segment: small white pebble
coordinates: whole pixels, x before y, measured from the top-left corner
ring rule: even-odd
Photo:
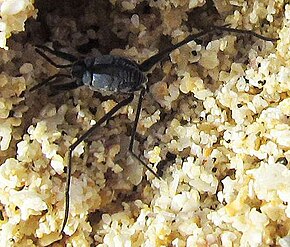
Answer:
[[[7,0],[3,2],[1,6],[1,16],[6,15],[14,15],[24,10],[28,4],[30,2],[27,0]]]
[[[22,74],[27,74],[31,72],[32,72],[33,68],[33,65],[30,63],[25,63],[20,67],[19,72]]]
[[[140,24],[139,20],[139,16],[137,14],[133,14],[131,18],[131,21],[134,27],[137,28],[138,28]]]

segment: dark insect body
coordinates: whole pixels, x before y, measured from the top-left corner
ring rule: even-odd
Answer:
[[[81,80],[84,85],[89,86],[93,90],[104,92],[113,93],[131,93],[140,90],[143,84],[147,82],[147,78],[138,67],[138,64],[125,58],[117,56],[106,55],[96,58],[88,58],[73,65],[72,68],[72,76],[75,77],[82,76]]]
[[[63,74],[59,73],[48,78],[44,81],[29,90],[33,91],[47,84],[58,77],[72,78],[72,81],[68,83],[51,85],[51,88],[57,92],[73,89],[85,85],[93,90],[108,94],[124,94],[128,96],[115,106],[75,142],[69,148],[69,162],[67,168],[67,175],[65,193],[65,214],[61,231],[62,233],[66,225],[68,218],[72,160],[72,152],[81,142],[85,140],[96,131],[99,126],[108,120],[121,108],[129,104],[134,99],[134,92],[140,91],[137,109],[133,127],[131,133],[130,144],[128,149],[130,154],[149,170],[155,177],[160,178],[138,155],[133,152],[133,148],[137,126],[141,110],[142,101],[145,94],[148,80],[146,73],[156,64],[168,56],[171,52],[187,43],[203,36],[217,31],[251,35],[266,41],[276,41],[277,39],[265,37],[251,31],[231,28],[224,26],[212,26],[196,34],[189,35],[186,39],[159,53],[151,57],[142,63],[139,64],[129,59],[122,57],[110,55],[105,55],[93,58],[87,58],[80,60],[73,55],[58,51],[53,50],[45,46],[40,46],[35,50],[50,63],[58,68],[71,68],[71,75]],[[61,65],[57,64],[47,56],[44,52],[50,53],[71,62],[70,64]]]

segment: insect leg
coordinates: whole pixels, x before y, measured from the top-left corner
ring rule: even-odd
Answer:
[[[189,42],[199,38],[209,33],[213,32],[213,30],[211,29],[206,29],[208,30],[204,30],[196,34],[192,34],[190,35],[182,41],[152,56],[139,65],[139,69],[144,72],[146,72],[150,70],[155,64],[161,61],[167,56],[174,50],[180,47]]]
[[[253,32],[255,31],[242,29],[231,28],[227,26],[213,26],[213,28],[219,30],[223,32],[236,33],[240,34],[249,35],[253,36],[259,39],[261,39],[267,41],[276,41],[279,39],[275,38],[267,37],[260,34]]]
[[[174,50],[184,45],[205,35],[218,31],[243,34],[253,36],[266,41],[275,41],[278,39],[274,38],[266,37],[262,35],[256,33],[250,30],[239,29],[227,27],[229,26],[227,25],[224,26],[212,26],[207,28],[200,32],[195,34],[191,34],[186,38],[183,41],[179,42],[149,58],[139,65],[139,69],[144,72],[146,72],[150,70],[155,64],[161,61],[167,56]]]
[[[70,67],[73,65],[71,64],[67,64],[63,65],[57,64],[51,59],[43,52],[40,49],[36,48],[35,47],[36,52],[40,55],[51,64],[57,68],[65,68]]]
[[[72,62],[74,62],[78,60],[78,58],[68,53],[67,53],[60,51],[54,50],[46,46],[38,45],[36,47],[45,51],[51,54],[64,59],[65,60]]]
[[[44,86],[53,80],[58,77],[64,77],[69,78],[72,76],[65,74],[56,74],[54,75],[49,77],[40,83],[32,87],[29,91],[30,92],[32,92],[40,88],[40,87]]]
[[[132,129],[130,141],[129,150],[130,154],[135,158],[145,167],[156,177],[160,179],[156,172],[151,168],[143,161],[133,152],[133,147],[135,139],[136,131],[137,126],[141,111],[143,98],[145,94],[146,90],[146,88],[143,88],[140,93],[136,114],[133,127]]]
[[[105,122],[113,116],[118,110],[124,106],[128,105],[133,99],[135,94],[131,94],[128,98],[125,99],[120,102],[115,106],[106,114],[93,126],[86,132],[81,136],[79,137],[77,141],[72,144],[69,148],[69,162],[67,168],[66,186],[65,189],[65,214],[62,227],[61,229],[61,233],[63,233],[63,231],[67,222],[68,218],[69,210],[69,206],[70,188],[71,178],[72,158],[72,154],[74,150],[81,142],[85,140],[97,130],[99,126]]]

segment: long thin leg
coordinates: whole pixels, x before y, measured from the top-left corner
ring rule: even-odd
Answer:
[[[67,169],[66,185],[65,190],[65,214],[62,227],[61,229],[61,233],[62,233],[64,229],[68,219],[69,209],[70,188],[71,179],[72,159],[72,153],[75,148],[83,141],[85,140],[96,131],[98,127],[112,117],[118,110],[124,106],[128,105],[133,99],[135,94],[131,94],[129,97],[123,100],[116,105],[93,126],[86,132],[80,137],[79,137],[77,141],[72,144],[69,148],[69,161]]]
[[[44,86],[50,82],[54,79],[58,77],[62,77],[71,78],[71,76],[66,74],[56,74],[54,75],[49,77],[40,83],[32,87],[29,91],[32,92],[38,89],[43,86]]]
[[[259,39],[261,39],[267,41],[273,41],[273,42],[278,40],[277,38],[273,38],[264,36],[260,34],[253,32],[255,31],[250,30],[240,29],[232,28],[225,26],[213,26],[213,28],[224,32],[236,33],[241,34],[250,35],[255,37]],[[215,31],[214,29],[213,31]]]
[[[155,64],[161,61],[167,56],[174,50],[193,40],[197,39],[213,31],[211,30],[204,30],[196,34],[192,34],[190,35],[182,41],[160,52],[152,56],[139,65],[139,69],[144,72],[146,72],[150,70]]]
[[[133,152],[133,148],[136,134],[136,130],[140,115],[142,107],[142,103],[146,90],[146,88],[143,88],[140,93],[136,114],[133,127],[132,129],[130,141],[129,150],[130,154],[135,158],[145,167],[153,174],[154,174],[155,177],[159,178],[159,177],[155,171],[151,168],[143,161]]]
[[[57,64],[51,59],[43,52],[40,49],[36,48],[35,47],[36,52],[49,62],[51,64],[57,68],[65,68],[70,67],[72,66],[72,62],[71,64],[67,64],[63,65]]]
[[[57,51],[50,48],[46,46],[41,45],[37,45],[36,47],[41,49],[51,54],[64,59],[71,62],[74,62],[78,60],[78,58],[68,53],[63,52],[61,51]]]
[[[239,29],[231,28],[226,25],[227,26],[212,26],[196,34],[191,34],[186,38],[182,41],[154,55],[139,65],[139,69],[144,72],[146,72],[150,70],[154,65],[162,60],[167,56],[174,50],[180,47],[189,42],[197,39],[205,35],[218,31],[234,33],[250,35],[266,41],[275,41],[278,39],[274,38],[270,38],[256,33],[250,30]]]

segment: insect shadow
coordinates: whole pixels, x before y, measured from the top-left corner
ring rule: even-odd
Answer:
[[[266,37],[249,30],[237,29],[226,26],[211,26],[198,33],[190,35],[182,41],[154,55],[140,64],[127,58],[118,56],[109,55],[80,59],[70,54],[64,52],[53,50],[45,46],[37,46],[36,51],[38,53],[51,64],[57,68],[70,68],[70,74],[65,74],[59,73],[49,77],[47,79],[31,88],[30,91],[34,91],[51,82],[50,88],[56,92],[64,91],[74,89],[84,85],[95,91],[113,94],[123,94],[128,96],[111,109],[111,110],[100,119],[87,131],[78,138],[69,148],[69,161],[67,167],[67,171],[65,191],[65,213],[62,226],[60,233],[63,233],[68,220],[69,212],[70,189],[72,164],[72,154],[75,148],[83,141],[93,134],[98,128],[102,124],[108,120],[121,108],[129,104],[134,99],[134,92],[140,91],[134,124],[131,133],[130,142],[128,150],[130,154],[152,173],[155,177],[160,178],[155,171],[146,164],[133,150],[137,126],[141,110],[143,98],[147,89],[147,83],[148,81],[147,74],[154,65],[164,59],[174,50],[190,42],[210,33],[219,32],[226,32],[253,36],[266,41],[275,41],[278,39]],[[57,64],[44,53],[46,52],[71,62],[68,64]],[[54,79],[61,78],[71,78],[71,82],[59,84],[53,84]]]

